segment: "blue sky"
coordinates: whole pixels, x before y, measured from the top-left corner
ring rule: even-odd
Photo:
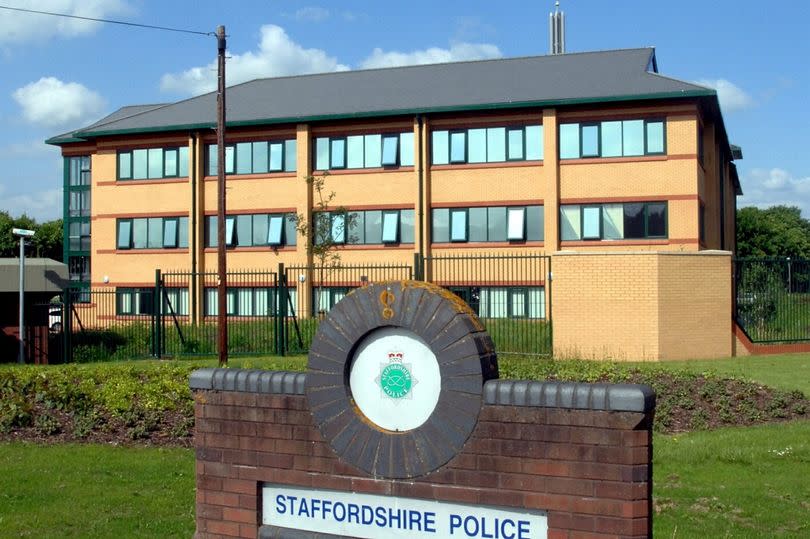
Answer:
[[[562,9],[567,13],[567,52],[655,46],[661,74],[718,88],[730,140],[743,147],[744,159],[737,164],[745,194],[740,205],[801,205],[805,217],[810,219],[810,42],[807,38],[810,2],[794,0],[761,3],[748,0],[682,0],[673,3],[644,0],[562,0]],[[411,1],[406,2],[257,0],[0,0],[2,5],[211,32],[224,23],[229,37],[229,84],[260,77],[311,72],[483,58],[547,54],[548,13],[553,10],[553,0],[511,1]],[[175,101],[214,88],[216,43],[214,38],[0,11],[0,122],[6,127],[0,134],[0,208],[16,216],[25,213],[41,221],[61,217],[61,160],[58,149],[44,145],[45,138],[81,127],[124,105]]]

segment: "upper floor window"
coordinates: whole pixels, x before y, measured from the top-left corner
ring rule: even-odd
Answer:
[[[188,217],[158,217],[156,218],[137,218],[117,219],[117,238],[116,245],[117,249],[165,249],[188,248]]]
[[[653,155],[662,155],[666,153],[665,121],[660,119],[652,120],[640,119],[636,120],[617,120],[589,123],[569,123],[561,124],[559,130],[560,159],[564,159]]]
[[[259,174],[279,172],[296,172],[297,143],[295,139],[282,140],[243,142],[225,145],[225,173],[229,175],[238,174]],[[213,176],[218,175],[218,147],[215,143],[207,146],[207,162],[206,175]]]
[[[226,216],[225,226],[226,246],[233,247],[271,246],[272,247],[296,245],[296,224],[293,213],[276,213],[274,214],[248,214],[232,216]],[[206,216],[205,229],[206,247],[214,247],[218,246],[217,237],[217,216]]]
[[[90,281],[90,256],[70,256],[68,260],[69,281]]]
[[[91,191],[86,189],[78,190],[69,189],[68,198],[68,215],[71,217],[85,217],[90,216],[91,202]]]
[[[643,203],[598,204],[588,205],[561,205],[560,210],[560,239],[564,241],[587,240],[655,239],[667,237],[667,202],[647,202]]]
[[[414,135],[412,131],[402,133],[356,135],[341,137],[319,137],[315,139],[315,170],[354,169],[408,166],[414,166]]]
[[[132,180],[186,177],[189,175],[189,155],[187,146],[127,150],[118,152],[118,180]]]
[[[68,226],[69,243],[68,250],[71,251],[90,251],[90,221],[69,221]]]
[[[89,156],[81,156],[79,157],[70,157],[66,158],[68,170],[68,186],[83,186],[90,185],[91,173],[91,160]]]
[[[432,239],[433,243],[456,242],[495,242],[518,241],[542,241],[544,236],[543,206],[533,205],[534,206],[447,208],[437,208],[432,210]]]
[[[432,132],[432,165],[536,160],[543,160],[543,133],[541,124],[528,126],[477,128],[461,130],[441,130]]]
[[[314,239],[316,243],[324,243],[328,238],[334,243],[340,244],[344,243],[366,245],[393,244],[405,244],[414,242],[414,210],[408,209],[399,210],[373,210],[341,212],[322,212],[317,214],[316,221],[318,227]]]

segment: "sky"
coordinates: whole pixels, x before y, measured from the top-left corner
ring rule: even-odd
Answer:
[[[744,158],[736,163],[745,195],[739,199],[740,206],[800,205],[804,218],[810,218],[810,53],[810,2],[799,0],[756,2],[749,0],[681,0],[677,2],[641,0],[561,0],[566,17],[566,52],[574,52],[655,46],[660,74],[716,88],[731,142],[742,147]],[[207,32],[224,24],[228,37],[228,85],[261,77],[412,64],[548,54],[548,14],[555,8],[552,0],[513,1],[445,0],[371,1],[273,0],[0,0],[0,5]],[[0,134],[0,209],[16,217],[24,213],[41,222],[62,217],[62,162],[58,148],[44,144],[45,139],[89,124],[125,105],[173,102],[215,89],[215,37],[155,30],[0,10],[0,124],[6,126]]]

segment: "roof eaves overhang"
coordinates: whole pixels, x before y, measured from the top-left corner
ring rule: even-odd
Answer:
[[[647,94],[638,94],[562,99],[539,100],[468,105],[384,110],[364,112],[268,118],[227,122],[227,127],[247,127],[261,125],[330,121],[403,115],[494,110],[503,110],[532,107],[572,106],[585,104],[672,99],[695,98],[716,96],[716,91],[707,89],[673,92],[663,92]],[[99,137],[211,129],[215,129],[216,124],[212,122],[184,124],[126,129],[95,130],[79,131],[72,134],[77,138],[69,140],[57,137],[46,142],[53,144],[84,141]]]

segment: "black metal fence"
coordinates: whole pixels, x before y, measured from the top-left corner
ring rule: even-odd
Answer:
[[[735,320],[752,342],[759,343],[795,342],[810,341],[810,260],[785,258],[739,258],[734,260],[734,310]]]
[[[431,281],[447,288],[465,300],[479,316],[492,336],[499,353],[538,356],[551,356],[550,287],[546,285],[550,270],[550,258],[541,254],[505,254],[501,255],[470,255],[415,258],[413,264],[342,265],[333,267],[279,265],[277,271],[257,270],[228,272],[227,282],[228,351],[230,355],[263,354],[285,355],[306,353],[322,317],[351,290],[374,282],[411,279]],[[91,361],[145,357],[212,355],[217,352],[217,274],[157,270],[154,287],[78,290],[69,291],[66,298],[65,350],[67,361]]]

